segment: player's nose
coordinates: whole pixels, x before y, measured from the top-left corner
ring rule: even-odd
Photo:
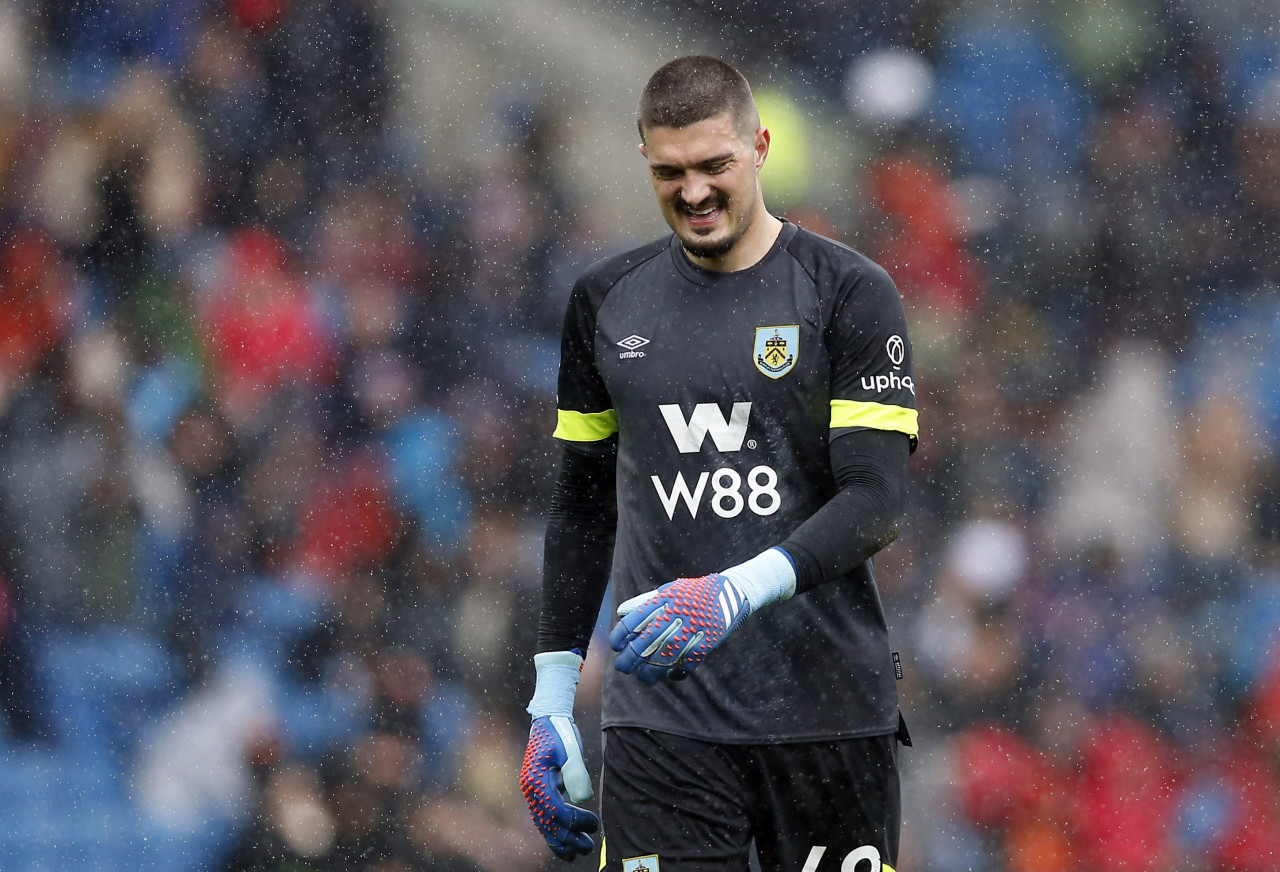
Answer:
[[[692,173],[685,181],[680,193],[681,198],[686,206],[695,208],[700,206],[712,195],[712,188],[707,178]]]

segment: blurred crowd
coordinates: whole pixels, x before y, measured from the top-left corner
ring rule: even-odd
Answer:
[[[372,0],[0,2],[0,707],[0,866],[6,869],[92,868],[390,872],[545,869],[551,864],[515,786],[527,728],[544,508],[557,458],[550,440],[561,309],[576,271],[631,240],[583,235],[555,173],[557,117],[538,101],[496,109],[502,153],[478,160],[471,177],[440,177],[403,142],[393,5]],[[917,353],[922,425],[902,537],[879,558],[882,593],[905,666],[903,704],[916,746],[903,753],[907,802],[903,870],[1060,872],[1080,868],[1280,871],[1280,207],[1280,34],[1184,1],[1134,0],[952,6],[930,1],[763,3],[690,5],[748,75],[804,94],[869,156],[849,180],[846,210],[798,204],[789,217],[858,247],[886,266],[905,297]],[[589,758],[598,750],[598,703],[585,679],[578,709]],[[635,0],[633,14],[661,12],[662,0]],[[597,643],[588,670],[606,667]]]

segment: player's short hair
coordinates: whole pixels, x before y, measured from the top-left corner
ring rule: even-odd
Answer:
[[[637,125],[643,142],[646,129],[657,127],[683,128],[728,111],[739,131],[745,136],[752,135],[759,126],[759,117],[749,84],[744,76],[728,63],[709,56],[687,56],[668,62],[653,74],[642,92],[637,113]]]

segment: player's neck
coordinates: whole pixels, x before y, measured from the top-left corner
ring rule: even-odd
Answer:
[[[705,269],[720,272],[736,272],[753,266],[766,256],[779,236],[784,222],[769,213],[761,205],[759,218],[753,222],[744,235],[730,251],[721,257],[712,258],[695,256],[685,248],[684,253],[692,262]]]

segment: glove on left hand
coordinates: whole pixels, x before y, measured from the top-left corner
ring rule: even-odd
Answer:
[[[696,669],[710,653],[756,609],[794,595],[797,575],[789,555],[774,547],[751,560],[715,574],[694,578],[681,578],[625,602],[617,609],[622,618],[608,636],[611,648],[619,653],[614,667],[625,674],[635,673],[642,682],[651,686],[665,677],[680,678]]]
[[[711,651],[751,613],[752,606],[741,588],[722,573],[702,577],[677,579],[646,595],[611,631],[609,641],[613,650],[620,652],[614,667],[622,673],[635,673],[644,684],[654,685],[674,668],[687,672],[695,670]],[[619,608],[621,613],[633,600]]]

